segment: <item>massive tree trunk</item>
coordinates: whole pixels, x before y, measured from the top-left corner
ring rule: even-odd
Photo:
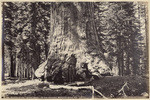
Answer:
[[[51,58],[53,58],[54,55],[58,56],[58,58],[62,55],[68,54],[69,57],[71,54],[75,54],[77,59],[77,67],[81,67],[81,63],[85,62],[90,64],[89,65],[90,69],[94,69],[95,65],[90,66],[90,65],[92,62],[92,60],[95,61],[95,59],[98,59],[96,63],[98,63],[100,67],[101,66],[101,62],[99,61],[106,62],[107,62],[104,55],[102,51],[102,48],[97,30],[96,28],[94,16],[94,7],[93,3],[52,3],[51,10],[51,25],[50,40],[50,44],[48,56],[48,63],[52,63]],[[104,62],[102,68],[107,69],[108,67]],[[92,50],[89,49],[93,48],[92,49]],[[90,52],[90,53],[88,52],[89,50]],[[50,64],[47,65],[50,66]],[[93,54],[91,53],[94,52]],[[90,58],[91,60],[88,59]]]

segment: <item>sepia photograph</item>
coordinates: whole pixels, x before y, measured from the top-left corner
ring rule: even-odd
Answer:
[[[1,2],[1,20],[2,18],[1,29],[2,35],[1,39],[2,45],[1,49],[2,53],[1,76],[1,99],[76,99],[149,99],[149,52],[148,48],[149,44],[149,25],[148,2],[140,0],[142,1],[97,1],[77,2],[69,1],[71,2],[63,1],[36,1],[32,2],[30,1],[5,1]]]

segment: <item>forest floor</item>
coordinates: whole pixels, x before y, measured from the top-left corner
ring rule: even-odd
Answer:
[[[92,91],[89,89],[80,89],[76,90],[70,89],[70,90],[62,88],[58,89],[52,89],[48,86],[52,83],[42,82],[36,79],[34,80],[27,80],[19,81],[7,80],[3,86],[2,89],[3,98],[44,98],[91,98],[92,96]],[[116,76],[107,76],[109,77],[104,77],[98,80],[94,80],[83,85],[88,86],[94,86],[94,89],[98,90],[100,92],[105,96],[108,98],[148,98],[149,90],[148,78],[144,78],[139,76],[126,77]],[[94,93],[94,98],[103,98],[98,93]],[[121,91],[119,93],[119,90],[123,90]]]

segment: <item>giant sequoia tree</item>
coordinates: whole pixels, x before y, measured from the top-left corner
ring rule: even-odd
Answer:
[[[38,65],[48,59],[49,62],[51,62],[51,58],[55,54],[59,57],[66,54],[76,54],[77,60],[77,67],[80,68],[82,63],[84,62],[88,63],[89,69],[93,72],[97,70],[101,73],[105,70],[109,69],[114,75],[128,75],[132,74],[134,75],[145,72],[147,65],[147,59],[146,52],[147,54],[146,43],[147,25],[146,5],[144,3],[124,2],[59,2],[23,2],[19,3],[7,2],[3,2],[3,23],[4,31],[3,29],[4,41],[4,52],[10,54],[8,55],[4,54],[4,60],[5,68],[10,77],[19,77],[19,79],[26,78],[34,78],[34,72],[38,67]]]

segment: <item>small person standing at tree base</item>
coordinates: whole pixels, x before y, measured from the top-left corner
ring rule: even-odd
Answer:
[[[72,54],[70,58],[67,60],[68,64],[68,80],[66,81],[70,82],[74,82],[75,81],[76,73],[76,64],[77,60],[75,56],[75,54]]]

